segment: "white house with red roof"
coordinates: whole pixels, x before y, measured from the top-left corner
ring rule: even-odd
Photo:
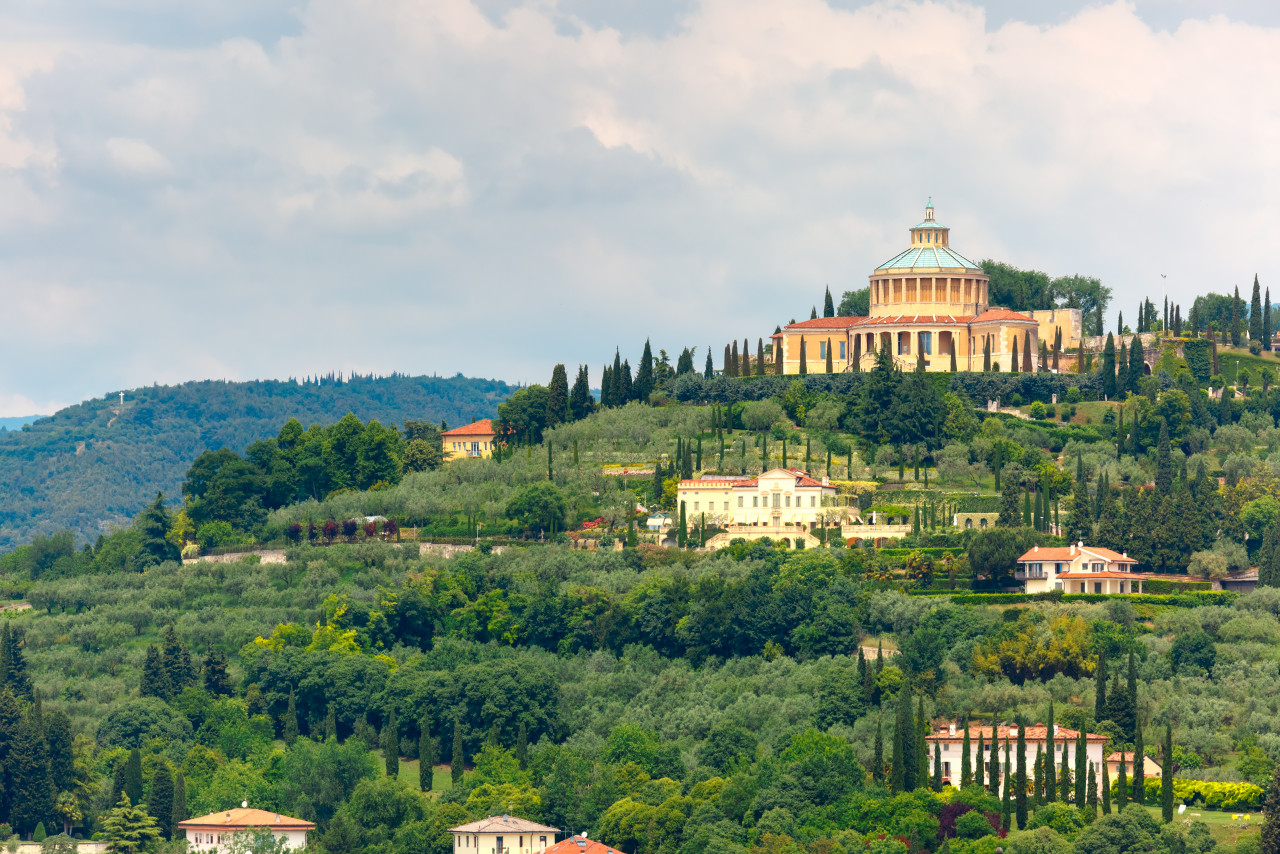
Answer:
[[[245,807],[217,812],[179,822],[177,827],[185,832],[189,851],[220,852],[230,850],[233,836],[249,833],[259,829],[269,831],[276,840],[282,840],[286,850],[300,850],[306,847],[308,833],[315,829],[315,824],[304,820],[260,809]]]
[[[687,523],[692,529],[705,522],[708,527],[727,528],[728,534],[707,545],[713,548],[734,538],[787,540],[787,545],[796,545],[797,539],[816,546],[819,540],[811,533],[825,521],[830,525],[840,525],[843,513],[837,505],[837,490],[825,476],[819,481],[800,469],[775,468],[755,477],[731,477],[711,476],[681,481],[677,488],[677,509],[683,506]]]
[[[999,784],[1001,793],[1008,778],[1006,771],[1011,764],[1016,770],[1018,726],[971,726],[969,728],[971,773],[975,777],[980,763],[984,784],[990,784],[993,768],[993,750],[998,751]],[[1065,759],[1074,777],[1076,769],[1076,753],[1079,731],[1054,724],[1054,736],[1049,740],[1047,726],[1026,726],[1024,734],[1027,773],[1030,779],[1037,758],[1052,744],[1054,768],[1058,770]],[[925,739],[928,746],[929,768],[933,770],[934,744],[938,745],[941,759],[943,783],[958,788],[963,780],[963,751],[964,729],[953,722],[945,728],[933,730]],[[1094,766],[1096,782],[1101,792],[1102,768],[1108,736],[1085,732],[1086,763]],[[1006,742],[1009,746],[1009,763],[1006,765],[1005,748]]]
[[[443,453],[445,461],[461,458],[487,458],[492,456],[497,433],[491,419],[483,419],[467,425],[446,431],[441,434],[443,445]]]
[[[541,854],[554,845],[558,829],[510,815],[488,817],[452,828],[450,832],[454,835],[453,854]]]
[[[1124,554],[1100,547],[1086,546],[1081,542],[1065,547],[1034,547],[1018,559],[1019,568],[1015,577],[1025,581],[1026,593],[1038,593],[1059,590],[1069,593],[1125,594],[1141,593],[1146,576],[1132,572],[1137,561]]]
[[[1010,371],[1016,351],[1019,370],[1037,370],[1040,338],[1050,341],[1061,331],[1064,349],[1079,346],[1080,309],[1057,309],[1026,314],[990,305],[990,280],[980,266],[950,248],[949,229],[936,221],[931,201],[921,222],[910,229],[910,246],[869,274],[870,300],[868,316],[823,317],[790,324],[772,336],[775,362],[781,359],[784,374],[808,373],[825,373],[830,353],[831,372],[871,369],[879,350],[887,347],[895,362],[905,370],[914,369],[921,354],[928,371],[984,371],[988,356],[993,370]]]

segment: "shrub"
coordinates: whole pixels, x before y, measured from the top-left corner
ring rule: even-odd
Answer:
[[[1044,413],[1047,418],[1055,418],[1057,414],[1057,410],[1055,405],[1050,404],[1044,406]]]
[[[1251,783],[1213,782],[1175,778],[1173,782],[1174,803],[1199,804],[1211,809],[1226,810],[1258,809],[1262,804],[1263,788]],[[1159,803],[1161,782],[1160,777],[1145,778],[1146,799],[1148,803]],[[1116,796],[1118,781],[1112,781],[1112,799]]]
[[[1023,402],[1023,398],[1020,394],[1015,392],[1009,396],[1008,403],[1012,406],[1021,406]]]
[[[1074,404],[1080,403],[1082,400],[1082,394],[1080,388],[1077,386],[1070,386],[1067,390],[1065,398],[1067,403]]]

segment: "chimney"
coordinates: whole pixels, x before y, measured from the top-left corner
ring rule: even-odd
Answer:
[[[1059,736],[1059,724],[1054,723],[1053,728],[1053,735],[1055,739]]]
[[[1014,725],[1009,728],[1008,738],[1016,738],[1018,735],[1018,729],[1017,725]]]
[[[1033,546],[1033,552],[1038,552],[1038,545],[1034,545],[1036,546]]]
[[[957,733],[957,728],[955,723],[951,722],[948,727],[949,736],[954,737]]]

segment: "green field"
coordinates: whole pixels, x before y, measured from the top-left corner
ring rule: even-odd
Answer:
[[[1188,807],[1181,816],[1177,815],[1175,806],[1174,824],[1202,821],[1209,827],[1212,837],[1219,843],[1234,843],[1242,835],[1250,830],[1259,831],[1262,823],[1262,813],[1257,811],[1249,813],[1235,813],[1212,810],[1201,807]],[[1145,807],[1157,821],[1161,821],[1161,811],[1159,805]],[[1240,820],[1234,819],[1232,815],[1242,815]],[[1242,818],[1247,815],[1247,821]]]

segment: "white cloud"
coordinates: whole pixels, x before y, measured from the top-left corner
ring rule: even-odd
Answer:
[[[112,19],[91,16],[60,36],[56,20],[0,20],[0,33],[40,32],[0,47],[0,292],[27,317],[0,346],[9,385],[21,394],[70,398],[165,376],[287,376],[345,367],[544,378],[555,361],[599,363],[618,345],[637,352],[645,336],[669,351],[767,334],[832,291],[861,286],[870,270],[898,250],[929,194],[960,251],[1060,273],[1098,274],[1116,290],[1118,308],[1129,308],[1166,274],[1175,299],[1277,274],[1267,247],[1279,188],[1272,160],[1280,132],[1280,109],[1266,82],[1280,76],[1280,30],[1221,16],[1151,24],[1142,5],[1063,6],[1028,25],[965,3],[877,2],[844,9],[816,0],[716,0],[667,6],[663,21],[582,0],[313,1],[299,4],[294,21],[240,7],[206,8],[174,25],[176,44],[141,36],[134,24],[159,13],[148,0]]]

